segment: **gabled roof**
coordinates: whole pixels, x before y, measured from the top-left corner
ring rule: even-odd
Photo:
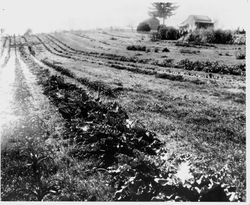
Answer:
[[[150,17],[152,18],[149,18],[143,21],[145,23],[158,23],[159,25],[160,21],[156,18],[154,17]]]
[[[201,15],[190,15],[185,21],[180,24],[182,26],[183,26],[189,23],[193,22],[198,23],[196,22],[203,23],[208,23],[212,24],[213,23],[211,19],[207,16]]]

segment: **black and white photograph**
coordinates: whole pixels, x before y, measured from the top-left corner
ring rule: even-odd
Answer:
[[[189,202],[237,202],[249,203],[249,159],[246,126],[247,111],[246,102],[247,79],[246,36],[248,29],[249,0],[98,0],[94,1],[82,0],[0,0],[0,90],[1,192],[0,203],[13,201],[20,202],[115,202]]]

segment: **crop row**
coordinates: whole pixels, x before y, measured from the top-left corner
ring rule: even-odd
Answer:
[[[89,88],[99,92],[103,94],[112,97],[116,97],[115,90],[113,89],[109,86],[100,81],[90,81],[89,79],[81,77],[77,77],[74,73],[63,67],[58,65],[56,65],[52,63],[47,60],[44,59],[40,61],[42,62],[46,65],[54,69],[62,74],[75,79],[79,82],[85,85]]]
[[[232,66],[221,64],[217,62],[205,61],[206,62],[198,61],[191,61],[188,59],[184,59],[186,60],[181,60],[178,64],[180,67],[186,70],[190,70],[201,71],[209,73],[229,74],[232,75],[240,75],[245,76],[246,72],[246,66],[245,64],[233,65]]]
[[[229,74],[232,75],[245,75],[245,64],[228,66],[229,65],[220,64],[217,62],[208,62],[210,61],[204,62],[197,61],[195,62],[190,61],[187,59],[181,61],[176,64],[170,63],[167,64],[167,67],[182,68],[186,70],[192,70],[203,71],[209,73]],[[100,58],[103,58],[114,61],[119,61],[136,63],[149,64],[155,64],[154,60],[151,63],[149,59],[140,59],[136,57],[127,57],[114,54],[110,54],[93,52],[87,52],[78,50],[73,48],[62,42],[53,36],[51,34],[50,37],[51,37],[59,43],[71,50],[77,53]],[[157,65],[159,66],[166,67],[166,63],[158,63]]]
[[[100,64],[104,65],[120,70],[126,70],[131,72],[143,74],[150,75],[155,75],[155,77],[160,78],[168,79],[170,80],[174,80],[183,81],[183,77],[181,75],[165,74],[158,73],[152,69],[141,69],[137,67],[139,66],[133,65],[133,67],[124,65],[121,65],[117,63],[116,64],[111,62],[105,63],[103,62]],[[68,51],[64,48],[63,48],[55,42],[52,42],[55,44],[64,51],[67,52],[66,56],[67,54],[69,59],[70,58],[73,58],[79,60],[81,60],[81,58],[79,59],[74,57],[69,54],[68,53]],[[62,53],[62,51],[60,51],[53,47],[56,51]],[[67,69],[66,73],[68,74],[69,72]],[[70,74],[69,77],[72,77],[72,74]],[[96,63],[96,61],[93,61],[93,63]],[[61,66],[54,66],[56,67],[60,67]],[[85,81],[79,80],[82,82],[84,82]],[[51,65],[49,66],[53,66],[54,65]],[[51,49],[48,50],[51,51]],[[62,70],[61,68],[59,69]],[[95,86],[94,87],[95,89]]]

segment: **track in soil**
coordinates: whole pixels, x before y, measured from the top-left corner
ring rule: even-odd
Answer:
[[[1,142],[9,140],[4,137],[9,136],[12,129],[13,128],[17,129],[22,126],[22,122],[33,117],[38,117],[43,120],[48,121],[48,119],[53,117],[57,118],[60,116],[54,117],[57,115],[55,110],[49,101],[45,95],[44,97],[41,87],[38,86],[36,77],[32,74],[27,66],[20,57],[20,53],[16,51],[13,46],[12,48],[7,44],[3,52],[0,63],[4,63],[3,64],[0,69],[0,132]]]

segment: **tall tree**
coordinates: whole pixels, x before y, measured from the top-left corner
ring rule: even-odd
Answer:
[[[154,17],[158,17],[163,19],[163,25],[165,25],[165,20],[166,18],[171,16],[175,14],[173,12],[179,7],[175,4],[170,2],[154,2],[156,3],[152,3],[152,8],[150,8],[149,15]]]

